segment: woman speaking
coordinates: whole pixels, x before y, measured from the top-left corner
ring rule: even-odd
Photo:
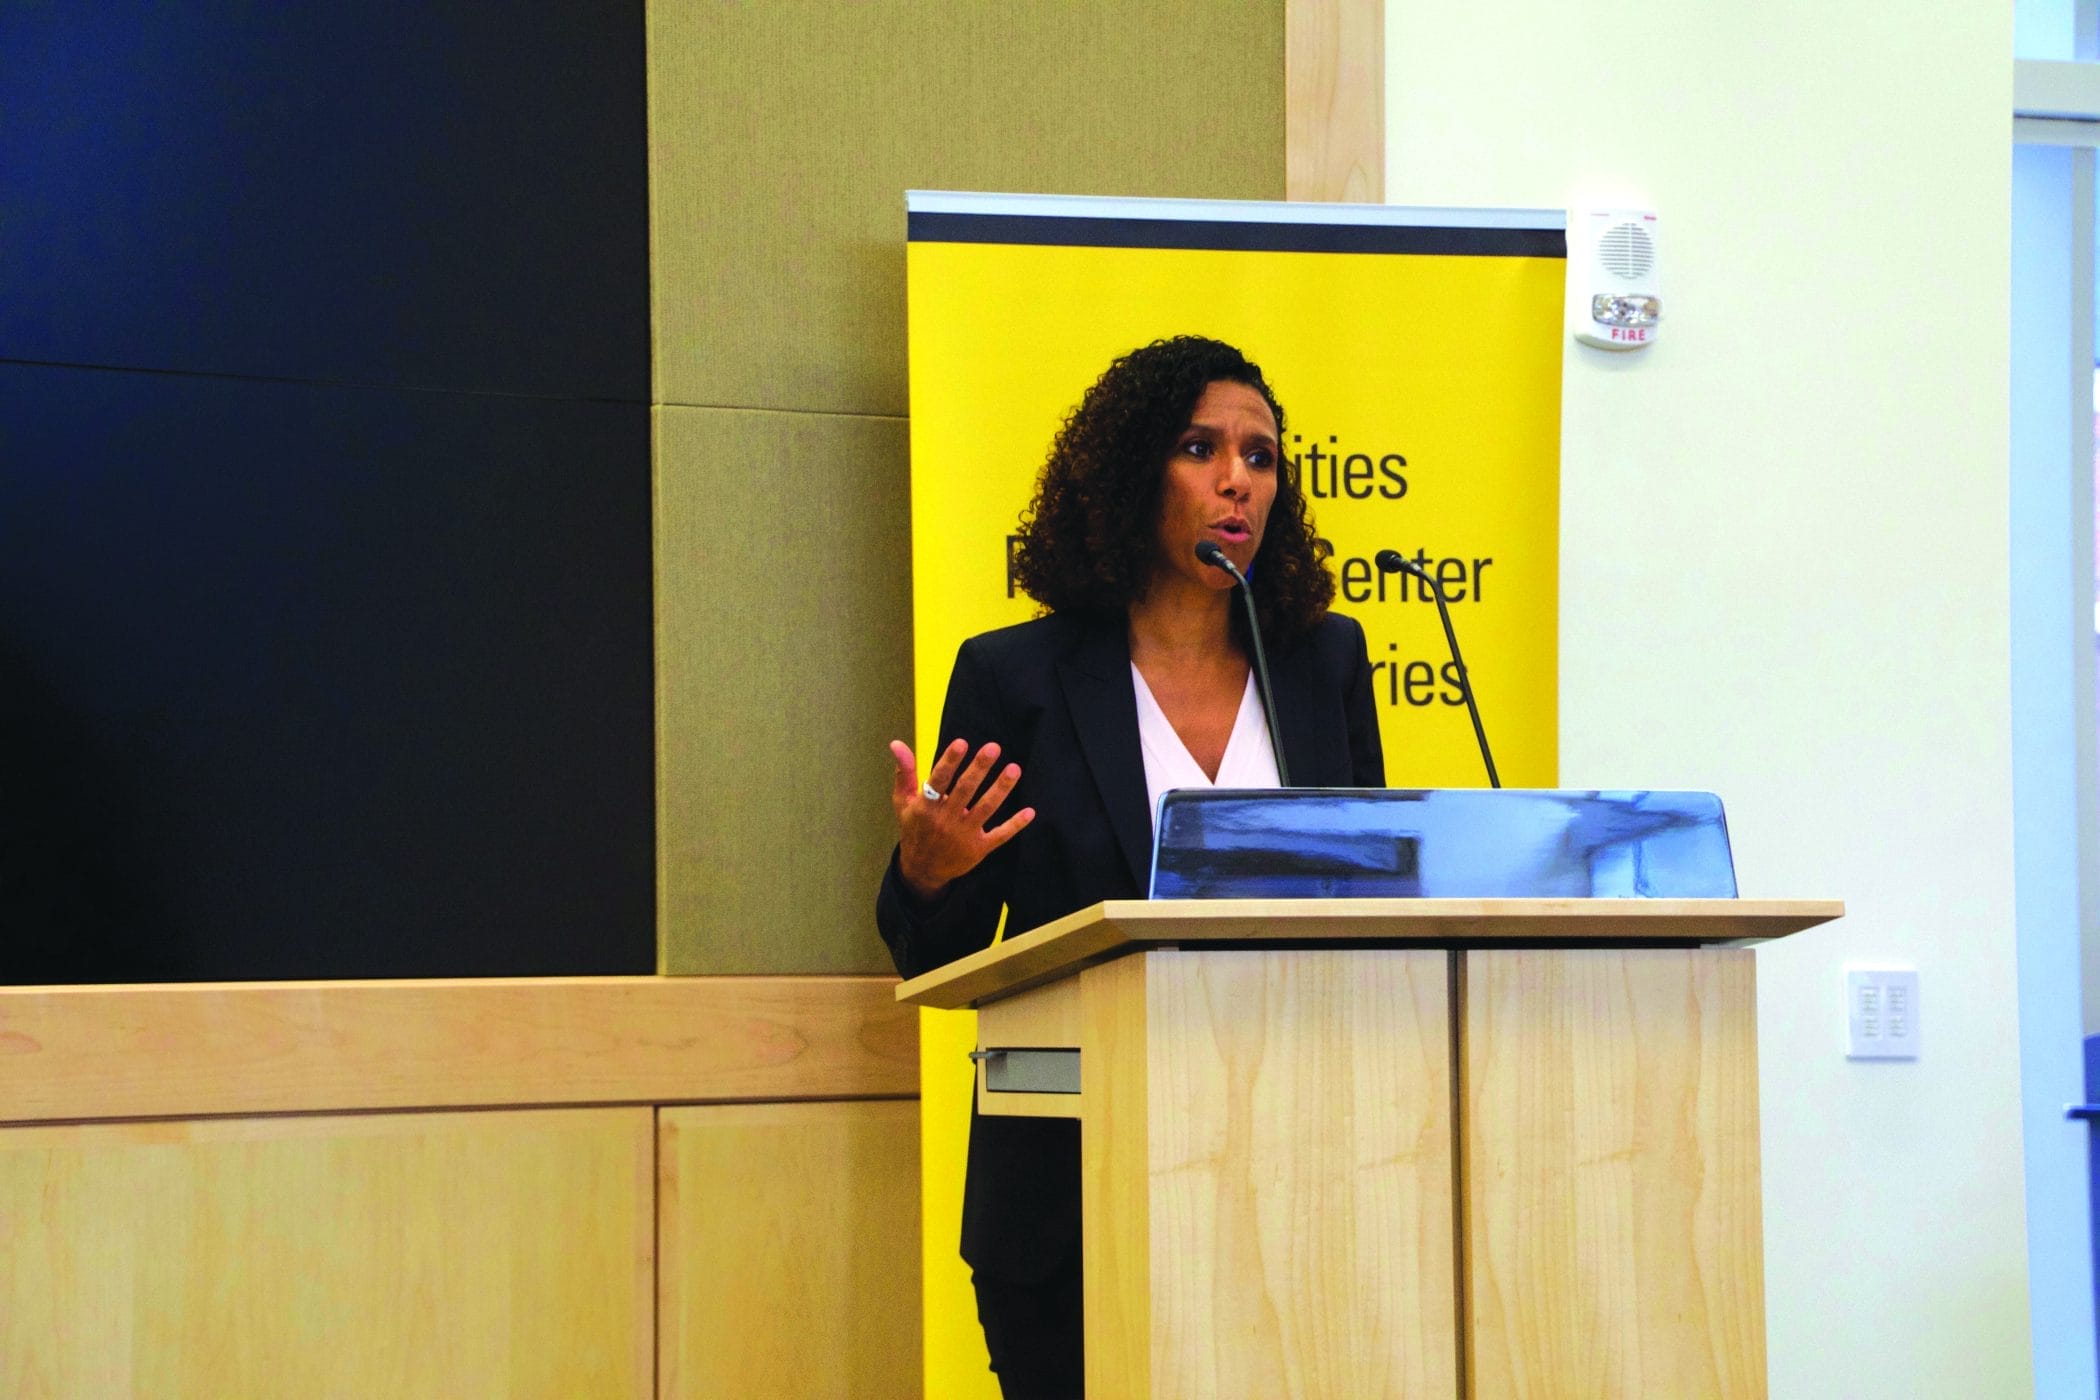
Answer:
[[[1363,632],[1352,620],[1326,611],[1334,590],[1292,463],[1281,454],[1284,414],[1255,363],[1219,341],[1182,336],[1143,347],[1111,363],[1058,432],[1019,531],[1014,576],[1046,615],[963,643],[945,696],[938,753],[923,776],[909,746],[892,743],[899,841],[877,896],[877,926],[907,979],[989,945],[1003,912],[1016,935],[1101,900],[1143,897],[1158,797],[1171,788],[1277,786],[1278,766],[1249,664],[1250,644],[1230,574],[1197,559],[1197,545],[1212,541],[1247,575],[1272,666],[1277,725],[1297,785],[1382,787],[1383,767]],[[1084,1393],[1078,1123],[1062,1119],[972,1117],[960,1252],[970,1265],[989,1354],[1007,1400],[1068,1400]]]

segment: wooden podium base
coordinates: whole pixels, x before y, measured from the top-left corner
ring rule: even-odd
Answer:
[[[1766,1394],[1753,954],[1745,946],[1841,917],[1836,901],[1560,899],[1117,900],[1089,908],[900,985],[902,1001],[979,1008],[980,1110],[1078,1117],[1082,1135],[1088,1393],[1099,1400],[1429,1397],[1433,1400],[1759,1400]]]
[[[1765,1394],[1753,959],[1734,948],[1445,949],[1441,948],[1160,949],[1133,953],[981,1008],[979,1045],[994,1055],[1079,1050],[1079,1092],[978,1090],[983,1111],[1077,1116],[1082,1122],[1089,1395],[1131,1400],[1177,1397],[1761,1397]]]
[[[1466,953],[1458,994],[1464,1008],[1460,1151],[1468,1395],[1480,1397],[1762,1397],[1766,1395],[1754,957],[1748,949],[1475,951]]]
[[[1146,953],[1082,972],[1080,990],[1086,1029],[1082,1100],[1089,1394],[1108,1396],[1451,1396],[1457,1392],[1448,955],[1412,950]]]

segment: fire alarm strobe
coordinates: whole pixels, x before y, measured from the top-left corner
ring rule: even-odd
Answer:
[[[1568,271],[1569,288],[1568,313],[1571,333],[1581,343],[1613,350],[1632,350],[1652,343],[1656,337],[1661,309],[1657,216],[1653,211],[1593,210],[1571,220]]]

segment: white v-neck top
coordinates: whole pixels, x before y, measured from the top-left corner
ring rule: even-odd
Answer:
[[[1276,762],[1252,669],[1214,782],[1191,755],[1156,700],[1134,662],[1131,666],[1150,811],[1156,834],[1160,800],[1167,791],[1178,788],[1274,788],[1281,785]]]

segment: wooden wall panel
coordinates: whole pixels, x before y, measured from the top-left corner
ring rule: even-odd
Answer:
[[[873,928],[873,896],[894,836],[887,741],[912,735],[907,426],[902,419],[661,407],[656,410],[659,846],[659,926],[663,968],[671,972],[888,972],[891,964]]]
[[[14,1400],[220,1400],[246,1396],[648,1398],[653,1380],[653,1110],[633,1108],[16,1128],[0,1130],[0,1392]]]
[[[1470,1395],[1485,1400],[1657,1396],[1760,1399],[1765,1395],[1754,965],[1750,950],[1467,952],[1464,1092]]]
[[[1384,0],[1287,0],[1287,182],[1289,199],[1381,203],[1384,198]]]
[[[762,1396],[769,1400],[901,1400],[920,1391],[919,1148],[917,1104],[913,1101],[719,1106],[663,1110],[660,1121],[660,1394],[666,1400]]]
[[[911,1095],[917,1088],[917,1014],[893,1002],[891,978],[505,979],[0,989],[0,1123],[39,1120],[512,1105],[556,1105]]]

